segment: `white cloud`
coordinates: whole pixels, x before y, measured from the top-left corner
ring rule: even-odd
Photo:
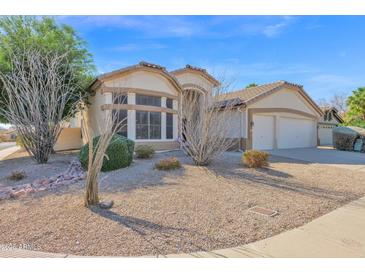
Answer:
[[[273,37],[277,36],[283,32],[293,21],[293,17],[287,16],[283,17],[282,16],[282,20],[280,22],[270,25],[265,26],[262,31],[263,34],[268,37]]]
[[[103,27],[107,31],[113,28],[132,30],[140,34],[145,38],[185,37],[224,38],[236,36],[249,35],[263,35],[270,38],[275,37],[279,35],[294,22],[296,17],[284,16],[211,16],[207,17],[177,16],[57,16],[56,18],[59,22],[70,24],[84,31],[91,31],[96,28]]]
[[[145,43],[141,42],[139,43],[130,43],[119,46],[116,46],[109,49],[110,51],[121,52],[144,51],[145,50],[156,50],[163,49],[167,48],[167,46],[163,44],[155,43]]]

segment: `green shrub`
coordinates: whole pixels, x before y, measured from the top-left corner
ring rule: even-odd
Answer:
[[[101,171],[109,171],[129,166],[133,160],[134,142],[124,137],[117,134],[112,137],[112,138],[110,143],[106,151],[107,157],[104,158],[102,167]],[[87,169],[88,161],[89,145],[85,144],[80,150],[79,159],[84,169]],[[95,148],[100,138],[100,136],[93,138],[93,147]]]
[[[242,161],[247,167],[254,168],[260,168],[268,166],[268,158],[269,154],[265,152],[256,150],[248,150],[243,153]]]
[[[159,170],[166,170],[177,169],[181,167],[181,164],[179,160],[175,157],[168,157],[170,158],[163,159],[155,163],[155,168]]]
[[[349,127],[344,127],[340,126],[333,129],[333,147],[339,150],[352,151],[354,150],[354,145],[357,139],[360,138],[364,138],[365,136],[365,129],[364,129],[357,127],[347,126]]]
[[[155,152],[154,148],[152,146],[146,145],[141,145],[136,147],[135,151],[137,158],[146,159],[151,158]]]
[[[12,171],[11,175],[8,176],[8,179],[15,181],[19,181],[25,178],[26,177],[26,173],[23,171]]]
[[[23,140],[20,135],[17,135],[16,140],[16,144],[21,147],[25,147],[24,146]]]

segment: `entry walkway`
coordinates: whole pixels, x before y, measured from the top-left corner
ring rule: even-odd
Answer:
[[[298,258],[353,257],[365,257],[365,196],[331,212],[303,226],[257,242],[232,248],[223,249],[206,252],[198,252],[186,254],[174,254],[157,257],[179,258],[220,258],[229,257],[240,258],[275,257],[280,258],[287,257]],[[68,254],[57,254],[15,249],[9,249],[5,246],[0,246],[0,257],[76,257]]]

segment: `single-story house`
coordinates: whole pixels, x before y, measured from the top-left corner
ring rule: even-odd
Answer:
[[[88,111],[90,123],[95,136],[99,134],[98,128],[103,122],[103,117],[112,112],[117,114],[120,119],[126,118],[125,125],[120,133],[136,142],[136,145],[149,144],[157,150],[168,150],[181,148],[178,140],[182,137],[182,93],[186,91],[194,91],[206,96],[210,96],[212,90],[220,85],[219,81],[209,74],[206,70],[188,65],[184,68],[169,72],[163,66],[142,62],[138,64],[98,76],[92,84],[90,89],[92,94]],[[250,88],[229,93],[225,98],[235,100],[235,106],[229,119],[230,127],[229,138],[235,138],[238,149],[264,149],[310,147],[315,147],[318,141],[317,130],[317,124],[319,119],[323,114],[321,110],[304,90],[302,86],[282,81]],[[78,118],[70,122],[71,127],[82,127],[82,119]]]
[[[332,107],[323,107],[322,110],[324,114],[323,114],[318,123],[318,129],[319,145],[333,146],[333,136],[332,132],[335,127],[344,122],[343,118],[341,116],[336,108]]]

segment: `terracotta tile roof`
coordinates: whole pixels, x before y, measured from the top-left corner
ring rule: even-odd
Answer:
[[[300,88],[299,89],[301,93],[313,107],[318,113],[323,114],[322,110],[318,106],[310,97],[304,90],[302,85],[297,85],[299,84],[292,83],[285,81],[279,81],[275,82],[257,86],[239,90],[220,95],[222,99],[221,104],[228,104],[232,105],[232,102],[237,105],[246,105],[255,101],[280,89],[285,86]]]
[[[257,96],[258,96],[274,89],[283,86],[285,83],[285,81],[277,81],[279,82],[270,83],[253,87],[248,88],[235,91],[227,93],[221,96],[226,100],[236,99],[240,99],[243,103],[249,101]]]
[[[171,71],[170,70],[170,74],[175,75],[177,75],[183,72],[189,71],[198,73],[202,75],[202,76],[206,78],[210,81],[216,86],[220,85],[220,82],[211,75],[208,73],[206,69],[201,68],[187,64],[184,68],[179,69]]]
[[[183,90],[182,89],[179,82],[175,76],[167,71],[165,67],[156,64],[150,63],[143,61],[142,61],[138,63],[138,64],[126,67],[106,73],[97,76],[95,80],[91,83],[90,88],[99,81],[117,74],[132,70],[135,70],[141,68],[146,68],[153,69],[159,72],[173,82],[179,90]]]

